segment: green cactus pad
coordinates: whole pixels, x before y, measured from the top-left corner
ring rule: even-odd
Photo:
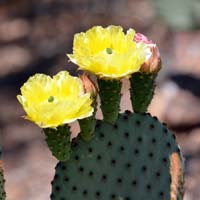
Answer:
[[[84,119],[79,120],[79,123],[81,131],[80,136],[81,134],[82,139],[89,142],[92,139],[95,127],[96,121],[96,119],[92,116],[93,117],[89,117]]]
[[[49,128],[45,128],[44,131],[46,137],[45,139],[47,143],[49,148],[54,156],[59,160],[61,161],[65,161],[69,159],[71,151],[70,136],[70,128],[66,125],[62,126],[60,126],[55,129]]]
[[[128,111],[123,114],[120,114],[115,124],[113,125],[101,121],[97,121],[95,135],[89,144],[80,139],[73,143],[71,158],[65,162],[59,162],[56,168],[55,178],[52,182],[52,190],[51,199],[54,200],[182,200],[182,187],[183,182],[182,165],[182,158],[174,136],[168,129],[155,118],[147,114],[134,114]]]
[[[110,80],[98,79],[99,93],[99,94],[101,101],[101,108],[103,115],[104,121],[108,122],[113,124],[116,120],[118,116],[119,111],[119,107],[121,98],[121,90],[122,82],[121,84],[120,80]]]
[[[85,141],[89,142],[92,138],[94,133],[96,122],[96,121],[95,117],[97,108],[96,109],[97,104],[95,99],[93,102],[94,111],[92,116],[90,117],[79,120],[78,120],[80,127],[81,131],[80,135],[84,141]]]
[[[137,72],[132,75],[130,79],[131,89],[130,87],[131,100],[134,111],[134,112],[139,113],[146,112],[149,105],[150,104],[154,94],[154,88],[155,88],[154,84],[157,73],[148,74],[140,72]]]

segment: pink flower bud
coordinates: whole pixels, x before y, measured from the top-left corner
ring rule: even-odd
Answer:
[[[136,43],[143,42],[146,44],[152,44],[154,43],[150,40],[144,35],[140,33],[136,33],[134,39],[134,40]]]
[[[161,63],[160,54],[156,44],[155,44],[144,35],[140,33],[136,33],[134,39],[134,40],[137,44],[144,43],[149,47],[146,55],[146,59],[144,63],[142,65],[140,69],[141,72],[148,73],[157,73],[161,68]]]
[[[84,73],[84,74],[80,76],[80,78],[83,84],[85,92],[88,93],[90,93],[92,98],[95,98],[97,94],[97,89],[95,85],[92,81],[87,74],[88,73]]]

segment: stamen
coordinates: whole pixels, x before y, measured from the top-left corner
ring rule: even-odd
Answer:
[[[110,48],[106,48],[106,52],[109,54],[112,54],[112,49]]]
[[[48,102],[53,102],[54,101],[54,97],[52,96],[51,95],[48,99]]]

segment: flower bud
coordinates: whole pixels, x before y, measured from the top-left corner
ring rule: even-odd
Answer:
[[[140,33],[136,33],[134,37],[134,41],[137,43],[144,42],[146,44],[152,44],[154,43],[150,40],[144,35]]]
[[[95,98],[97,94],[97,89],[95,85],[92,80],[91,80],[87,74],[88,73],[84,73],[84,74],[80,76],[80,78],[82,82],[84,87],[85,93],[90,93],[91,95],[91,97]]]
[[[161,60],[159,51],[156,44],[155,44],[144,35],[140,33],[136,33],[138,34],[135,34],[134,41],[138,44],[140,44],[142,42],[146,44],[148,48],[148,50],[146,54],[146,58],[144,63],[141,66],[140,71],[146,73],[157,73],[161,68]]]

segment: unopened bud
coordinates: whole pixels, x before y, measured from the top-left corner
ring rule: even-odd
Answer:
[[[159,51],[157,45],[155,44],[144,35],[140,33],[136,33],[138,34],[135,34],[134,41],[139,44],[142,42],[146,44],[148,48],[148,52],[146,53],[146,57],[145,61],[142,65],[140,69],[141,72],[148,73],[157,73],[161,68],[161,60]]]
[[[92,94],[91,95],[91,97],[95,98],[97,94],[97,89],[94,83],[93,82],[85,72],[84,74],[80,76],[80,78],[83,84],[85,92],[88,93]]]
[[[152,44],[154,43],[150,40],[144,35],[140,33],[136,33],[134,37],[134,41],[137,43],[144,42],[142,43],[148,44]]]

